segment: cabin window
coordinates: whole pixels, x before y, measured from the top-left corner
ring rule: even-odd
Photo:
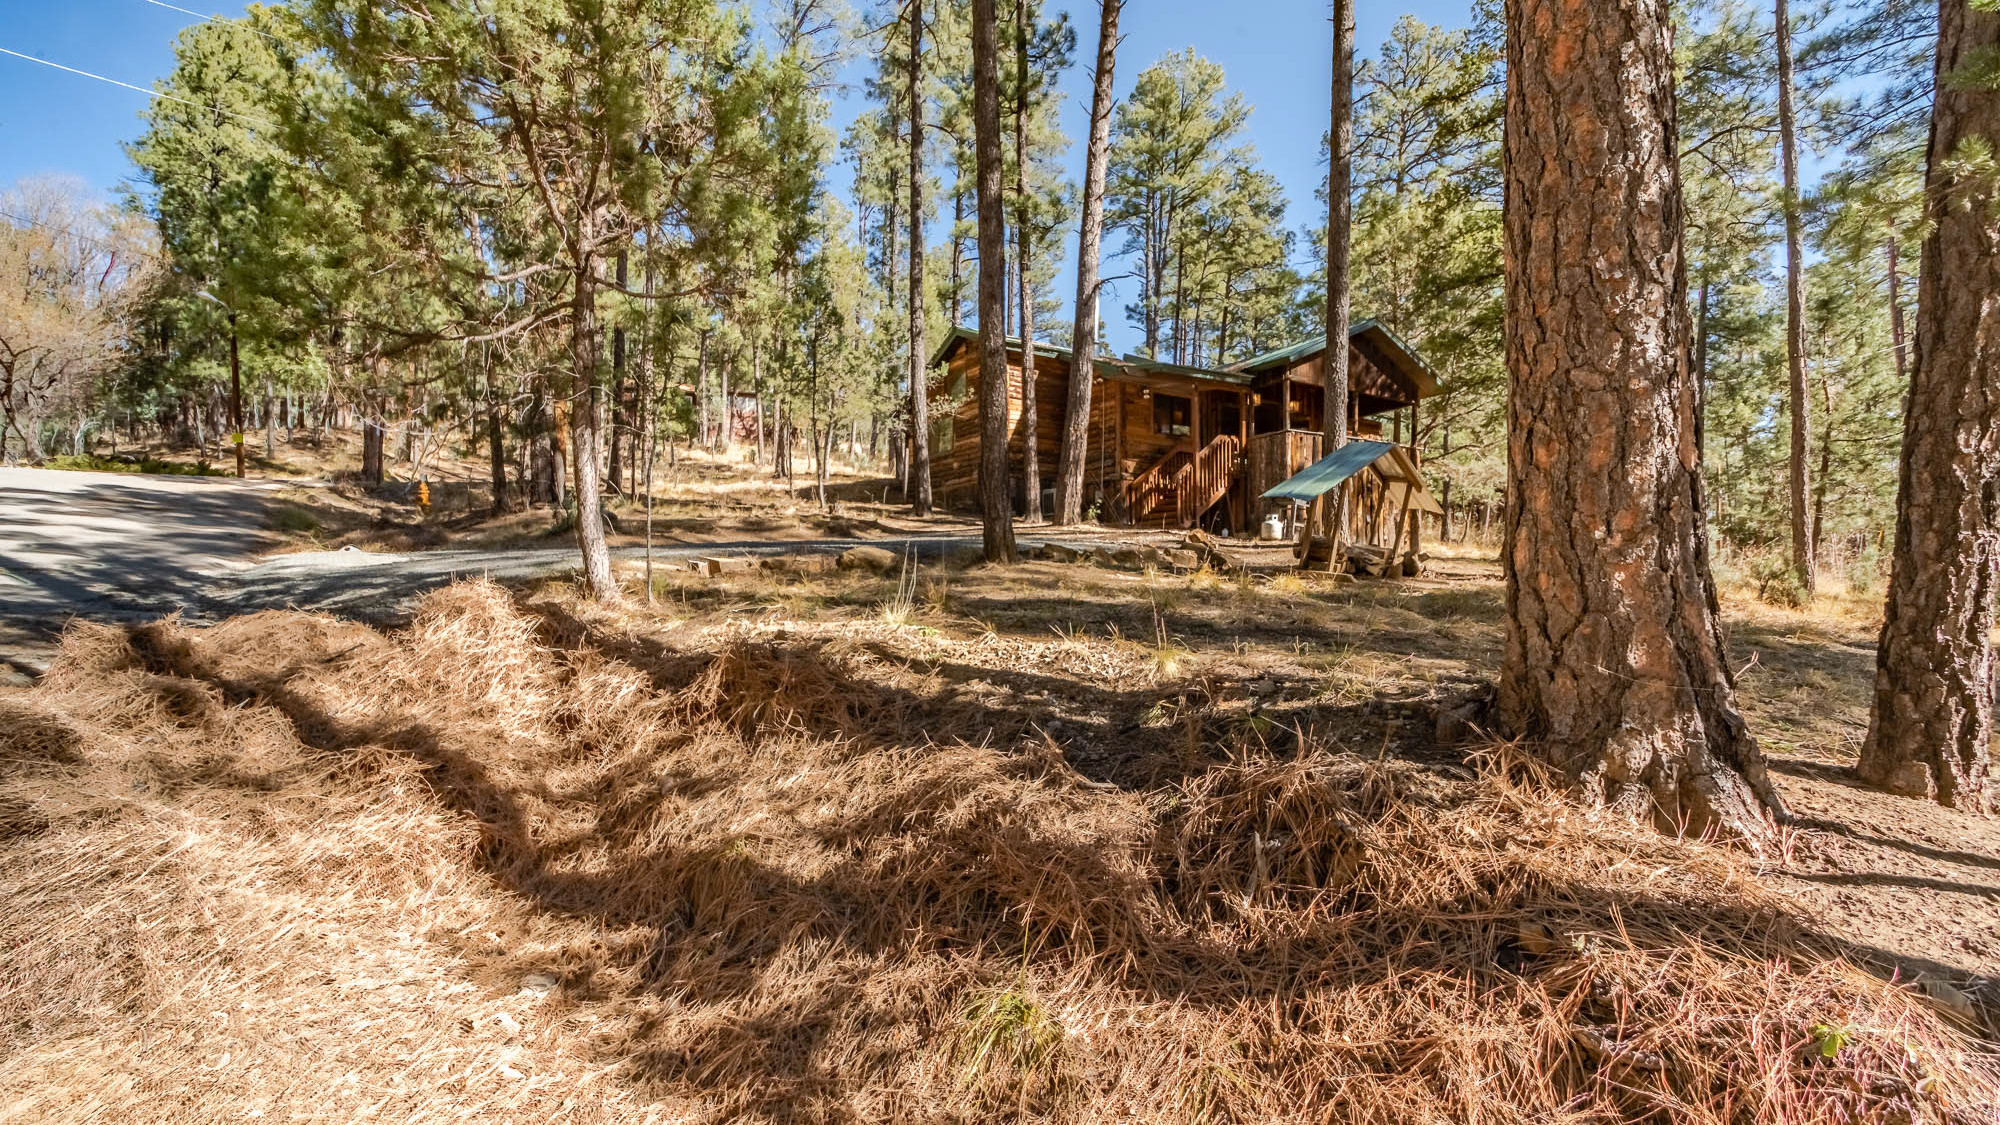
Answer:
[[[1158,434],[1174,436],[1187,436],[1192,434],[1192,400],[1185,397],[1157,394],[1153,397],[1155,430]]]

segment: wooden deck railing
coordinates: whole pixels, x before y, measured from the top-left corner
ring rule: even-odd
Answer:
[[[1324,435],[1315,431],[1292,430],[1255,435],[1251,439],[1249,449],[1249,493],[1253,500],[1324,456]]]
[[[1242,448],[1240,440],[1232,435],[1219,435],[1176,472],[1171,482],[1180,526],[1186,528],[1193,527],[1202,514],[1226,495],[1237,472],[1238,456]]]

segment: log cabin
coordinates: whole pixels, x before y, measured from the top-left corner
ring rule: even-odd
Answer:
[[[1325,453],[1325,339],[1317,338],[1221,368],[1187,367],[1134,356],[1096,359],[1085,473],[1085,506],[1107,522],[1245,532],[1281,503],[1262,499],[1264,493],[1320,460]],[[1415,442],[1420,401],[1439,393],[1434,375],[1401,339],[1375,320],[1354,322],[1349,335],[1350,434],[1406,445],[1410,464],[1421,465]],[[936,353],[931,397],[933,483],[940,504],[975,507],[980,438],[978,416],[979,332],[963,327],[954,330]],[[1036,430],[1046,510],[1050,510],[1070,375],[1070,351],[1040,343],[1035,346]],[[1025,445],[1021,342],[1008,338],[1010,469],[1017,512],[1025,507],[1021,490]]]

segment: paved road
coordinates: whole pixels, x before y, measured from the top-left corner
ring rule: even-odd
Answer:
[[[149,620],[177,610],[196,622],[272,608],[316,609],[378,623],[398,622],[420,595],[461,575],[522,579],[562,572],[578,563],[573,548],[494,551],[439,551],[398,555],[352,551],[291,554],[256,563],[252,556],[276,543],[264,525],[271,494],[294,484],[0,468],[0,663],[34,669],[46,652],[46,640],[73,616],[116,621]],[[915,538],[781,542],[762,540],[655,548],[655,559],[668,561],[717,554],[762,556],[812,551],[835,552],[865,542],[898,552],[913,550],[925,558],[978,545],[970,535],[945,535]],[[641,550],[615,551],[620,559],[639,558]]]
[[[76,615],[115,618],[197,608],[208,575],[224,572],[273,543],[263,524],[268,495],[279,486],[213,479],[0,468],[0,617],[15,628]]]

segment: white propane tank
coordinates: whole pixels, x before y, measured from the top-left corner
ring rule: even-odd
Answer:
[[[1262,525],[1261,538],[1268,543],[1282,540],[1286,538],[1286,530],[1285,521],[1282,516],[1274,514],[1267,517]]]

